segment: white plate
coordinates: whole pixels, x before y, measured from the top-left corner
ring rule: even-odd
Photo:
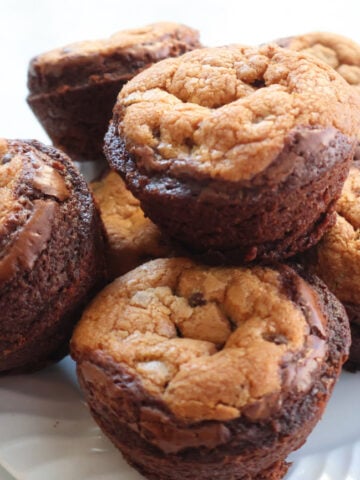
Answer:
[[[90,416],[77,385],[73,362],[68,357],[57,365],[32,375],[3,377],[0,381],[0,464],[4,471],[0,473],[0,480],[9,480],[13,477],[17,480],[89,480],[93,479],[110,480],[142,480],[141,476],[126,464],[119,453],[102,434]],[[304,446],[289,458],[294,462],[285,480],[360,480],[360,411],[359,407],[360,389],[360,374],[343,373],[338,385],[322,419]]]

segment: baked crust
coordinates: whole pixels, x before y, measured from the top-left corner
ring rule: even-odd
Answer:
[[[188,250],[206,261],[234,264],[262,259],[274,261],[291,256],[317,243],[326,229],[333,221],[334,204],[340,193],[352,158],[353,142],[333,128],[299,128],[288,136],[283,150],[266,171],[247,182],[231,182],[212,179],[200,179],[188,177],[178,179],[164,173],[155,174],[139,170],[134,156],[128,154],[125,143],[117,134],[115,125],[110,125],[105,141],[105,153],[111,165],[123,175],[127,185],[140,201],[143,211],[170,236],[186,246]]]
[[[325,234],[322,240],[316,247],[314,251],[309,252],[308,257],[312,269],[319,277],[323,279],[333,293],[343,302],[355,304],[359,303],[360,285],[360,242],[359,238],[360,218],[360,166],[359,162],[354,162],[351,167],[349,175],[344,185],[341,196],[336,205],[336,222]]]
[[[328,32],[312,32],[306,34],[277,40],[277,43],[282,47],[308,54],[313,57],[317,58],[330,66],[345,79],[348,84],[352,86],[357,93],[360,93],[360,45],[348,38],[340,35]],[[358,142],[355,151],[354,159],[360,160],[360,135],[358,130]]]
[[[107,262],[110,278],[113,279],[154,258],[165,257],[172,255],[174,250],[169,241],[161,232],[156,225],[144,215],[139,202],[126,187],[121,177],[115,171],[109,171],[98,180],[91,183],[90,187],[92,191],[100,213],[108,239],[109,246]]]
[[[306,249],[317,242],[332,220],[332,213],[353,156],[359,124],[359,97],[329,66],[308,56],[272,45],[254,48],[235,46],[196,50],[181,57],[160,62],[130,81],[118,96],[112,123],[105,138],[105,153],[111,166],[122,175],[128,187],[140,201],[143,211],[169,235],[197,252],[217,251],[232,262],[258,259],[279,260]]]
[[[331,32],[311,32],[306,34],[280,39],[276,41],[280,46],[296,51],[308,54],[326,63],[338,72],[348,83],[356,88],[360,92],[360,45],[348,38]]]
[[[197,31],[181,24],[161,22],[136,29],[119,32],[105,40],[78,42],[37,56],[30,62],[28,74],[29,95],[27,99],[31,108],[45,129],[55,145],[64,150],[76,160],[103,160],[102,146],[103,140],[118,92],[127,81],[142,70],[155,62],[170,56],[178,56],[185,52],[201,46]]]
[[[184,25],[168,22],[158,22],[141,28],[125,30],[117,32],[107,39],[77,42],[39,55],[32,59],[29,66],[28,86],[32,95],[39,93],[49,93],[58,88],[73,87],[99,81],[98,76],[106,75],[109,80],[115,75],[123,75],[127,79],[146,66],[159,60],[173,55],[175,49],[186,51],[200,46],[198,31]]]
[[[126,459],[149,478],[174,479],[181,478],[209,478],[210,472],[213,478],[271,478],[270,471],[279,469],[288,453],[301,445],[321,414],[349,347],[348,323],[343,308],[319,281],[312,279],[312,287],[289,267],[220,268],[204,267],[182,258],[154,260],[118,279],[101,292],[84,314],[71,342],[72,354],[77,363],[78,375],[94,418],[124,454]],[[269,469],[267,476],[261,472]]]
[[[115,281],[102,292],[85,313],[72,341],[76,348],[98,350],[101,345],[105,347],[105,352],[138,376],[148,392],[164,400],[174,414],[184,421],[211,420],[229,420],[241,416],[243,408],[281,391],[279,365],[286,354],[303,351],[309,329],[303,314],[286,296],[277,271],[260,267],[245,269],[202,267],[184,259],[163,259],[146,264]],[[325,319],[319,313],[318,330],[323,330]],[[321,339],[318,351],[320,362],[325,352]],[[222,378],[222,386],[217,383],[217,378]],[[234,386],[234,374],[239,382]],[[253,368],[258,363],[260,368]]]
[[[321,241],[301,258],[307,269],[318,275],[327,285],[332,292],[343,302],[350,320],[353,343],[350,351],[349,360],[345,365],[346,369],[355,370],[360,368],[360,329],[359,325],[360,311],[359,297],[360,293],[360,246],[359,239],[360,217],[360,165],[358,161],[354,161],[351,167],[349,175],[344,185],[341,196],[336,205],[336,222],[325,234]]]
[[[120,138],[124,139],[127,150],[134,157],[139,169],[159,173],[167,173],[176,178],[187,176],[202,178],[207,177],[234,182],[248,180],[266,170],[283,149],[286,137],[298,126],[334,127],[348,137],[356,136],[359,125],[359,98],[328,65],[307,56],[271,45],[258,47],[232,46],[200,49],[157,64],[134,78],[121,90],[114,108],[115,124]]]
[[[74,326],[80,315],[83,305],[103,282],[105,276],[103,255],[104,241],[101,222],[86,184],[69,159],[63,153],[34,141],[0,140],[0,167],[1,171],[0,190],[0,324],[1,328],[0,343],[0,371],[19,369],[28,370],[40,367],[65,355],[68,350],[68,342]]]

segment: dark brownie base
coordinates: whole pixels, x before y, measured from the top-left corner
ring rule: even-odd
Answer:
[[[282,152],[266,170],[248,182],[235,183],[205,178],[192,179],[187,177],[175,178],[167,174],[148,172],[138,169],[136,159],[127,152],[124,141],[118,136],[115,119],[105,138],[105,153],[111,166],[121,174],[130,190],[140,201],[144,212],[170,236],[182,243],[194,253],[220,259],[223,263],[229,262],[233,263],[256,260],[275,261],[289,257],[317,243],[333,220],[334,205],[341,192],[342,186],[347,176],[354,149],[354,142],[333,128],[300,127],[289,134]]]
[[[52,163],[67,181],[70,197],[64,201],[57,200],[57,210],[51,221],[51,235],[46,245],[37,258],[31,270],[19,269],[13,277],[1,285],[0,296],[0,325],[1,329],[0,348],[0,372],[15,371],[33,371],[60,359],[68,353],[70,337],[84,307],[99,288],[103,286],[105,279],[105,263],[104,258],[105,242],[101,220],[85,181],[73,165],[69,158],[59,151],[35,141],[12,141],[10,152],[23,154],[35,147],[39,156],[46,154],[46,163]],[[24,184],[19,194],[45,200],[50,197],[40,191],[32,191]]]
[[[112,110],[118,94],[125,83],[146,68],[156,62],[169,57],[176,57],[188,51],[201,47],[197,32],[193,31],[183,32],[181,30],[172,34],[166,34],[145,54],[140,47],[140,52],[136,52],[136,45],[128,51],[116,50],[110,55],[95,54],[92,61],[86,67],[80,55],[78,69],[73,65],[70,69],[59,65],[59,75],[44,75],[41,68],[35,68],[30,64],[28,79],[29,95],[27,99],[29,105],[48,134],[55,146],[65,151],[75,161],[94,161],[104,159],[103,142],[112,114]]]
[[[350,340],[348,320],[344,308],[320,280],[303,272],[299,266],[295,269],[312,285],[318,294],[320,306],[328,319],[326,334],[328,345],[326,360],[321,364],[313,375],[313,383],[308,392],[298,392],[296,388],[284,387],[281,409],[270,410],[268,416],[261,420],[252,420],[243,415],[233,421],[204,421],[188,425],[179,421],[161,400],[151,396],[145,391],[137,378],[123,366],[118,365],[114,360],[100,350],[77,352],[74,348],[72,354],[77,363],[78,377],[92,415],[104,432],[121,451],[127,461],[146,477],[152,480],[210,479],[225,480],[273,480],[281,478],[289,466],[283,461],[290,452],[299,448],[303,443],[320,418],[326,405],[343,364],[347,357]],[[158,432],[164,432],[167,439],[175,439],[175,447],[167,441],[161,449],[157,444]],[[284,287],[291,298],[295,294],[290,279],[284,278]],[[204,440],[203,428],[207,433]]]
[[[345,303],[344,305],[346,309],[350,322],[351,336],[351,345],[350,349],[349,358],[347,362],[345,363],[344,368],[351,372],[355,372],[360,370],[360,305]]]
[[[136,446],[131,429],[125,424],[116,423],[116,427],[122,430],[123,441],[119,441],[119,434],[108,423],[104,423],[96,414],[92,409],[91,412],[94,419],[114,444],[121,452],[125,460],[145,477],[151,480],[179,480],[183,479],[190,480],[198,479],[215,480],[280,480],[285,475],[291,465],[284,461],[277,461],[270,465],[262,471],[255,473],[243,473],[244,469],[239,463],[243,461],[236,458],[221,458],[216,461],[199,463],[197,459],[190,460],[184,460],[180,457],[176,458],[157,457],[144,451],[141,446]],[[253,460],[254,466],[262,461],[261,456]],[[125,438],[130,435],[127,442]]]
[[[356,145],[354,156],[354,161],[358,161],[359,163],[360,159],[360,141],[358,141]]]
[[[75,161],[95,161],[104,159],[103,148],[103,140],[112,114],[112,110],[117,96],[122,87],[130,77],[113,80],[101,81],[96,83],[62,90],[47,94],[39,94],[28,97],[28,103],[51,139],[55,146],[66,152]]]

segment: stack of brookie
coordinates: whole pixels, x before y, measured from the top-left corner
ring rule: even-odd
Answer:
[[[360,306],[358,302],[360,267],[358,229],[360,225],[360,172],[355,157],[360,129],[360,47],[347,39],[330,34],[313,34],[281,40],[255,48],[238,45],[202,49],[196,31],[177,24],[156,24],[137,30],[121,32],[103,41],[77,43],[36,57],[29,66],[29,103],[55,144],[76,160],[104,161],[101,148],[106,130],[104,150],[109,167],[90,187],[96,200],[66,154],[37,142],[3,140],[0,145],[1,161],[0,194],[2,199],[0,279],[1,371],[35,369],[66,354],[75,323],[83,313],[69,344],[81,386],[94,419],[131,464],[150,480],[195,479],[274,480],[282,478],[288,469],[287,455],[302,445],[321,416],[348,355],[350,343],[349,313],[354,340],[349,366],[355,369],[360,363]]]

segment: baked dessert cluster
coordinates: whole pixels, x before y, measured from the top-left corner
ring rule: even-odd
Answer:
[[[311,34],[257,47],[236,45],[202,49],[197,32],[183,25],[162,23],[116,34],[108,40],[78,43],[38,56],[30,62],[28,102],[54,142],[77,160],[103,160],[102,146],[111,169],[91,184],[92,193],[65,153],[34,141],[1,141],[0,146],[0,186],[1,204],[0,301],[2,305],[0,371],[31,368],[61,357],[66,352],[74,325],[83,313],[70,342],[71,354],[76,362],[79,381],[93,417],[129,463],[151,480],[193,479],[280,480],[288,470],[287,455],[301,446],[320,418],[349,353],[350,331],[346,309],[352,322],[353,361],[360,361],[360,308],[357,298],[358,271],[357,236],[359,209],[360,170],[356,162],[360,128],[357,45],[331,34]],[[117,278],[108,285],[89,302],[101,284]]]
[[[12,370],[33,370],[61,358],[68,353],[68,344],[73,328],[90,296],[103,284],[105,267],[103,255],[105,244],[101,221],[85,181],[65,154],[51,147],[46,147],[38,142],[1,139],[0,144],[0,230],[1,234],[0,279],[0,372]]]
[[[76,161],[103,159],[103,141],[116,97],[122,86],[135,75],[148,66],[164,58],[176,56],[200,46],[198,32],[186,26],[164,22],[146,26],[142,28],[118,32],[105,40],[79,42],[41,54],[32,60],[29,67],[28,82],[29,93],[28,103],[55,145],[65,151]]]
[[[72,340],[72,354],[77,363],[78,376],[93,416],[128,461],[149,479],[211,478],[262,479],[281,478],[288,468],[284,460],[289,453],[301,445],[321,415],[346,355],[349,338],[347,321],[341,304],[317,278],[307,276],[305,280],[290,267],[207,267],[183,258],[154,260],[117,279],[100,293],[84,314]]]

